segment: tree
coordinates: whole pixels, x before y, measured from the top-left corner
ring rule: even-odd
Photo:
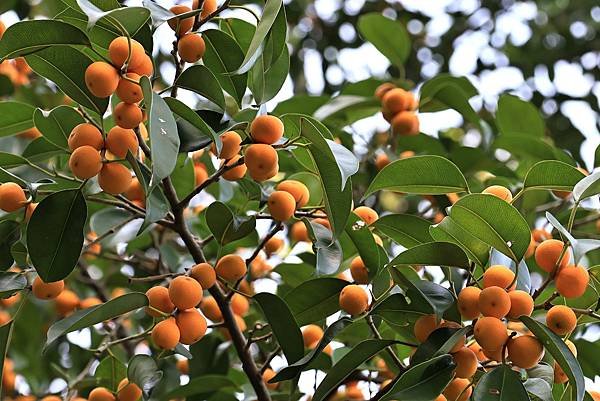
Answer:
[[[335,86],[328,82],[321,96],[304,94],[297,44],[287,46],[288,25],[300,24],[306,3],[268,0],[259,7],[204,0],[166,9],[151,0],[129,7],[115,0],[46,1],[34,7],[8,1],[0,10],[14,9],[23,20],[0,30],[0,147],[0,242],[0,347],[4,399],[167,400],[275,399],[464,400],[600,400],[583,382],[598,375],[598,347],[588,334],[598,326],[598,214],[594,202],[600,192],[600,173],[585,171],[577,144],[554,134],[563,131],[552,118],[544,119],[536,105],[510,93],[501,95],[494,110],[475,109],[470,101],[479,92],[469,79],[443,72],[423,82],[415,54],[427,46],[407,30],[405,17],[391,19],[385,2],[370,2],[356,15],[347,15],[359,33],[352,45],[369,43],[391,62],[386,76]],[[464,125],[433,136],[420,133],[419,116],[450,109],[462,115]],[[389,122],[386,132],[370,132],[366,152],[354,152],[361,133],[353,133],[354,123],[377,114]],[[155,29],[168,24],[173,46],[169,55],[159,53]],[[290,76],[296,88],[295,96],[267,108]],[[518,56],[514,62],[529,74],[536,59]],[[449,58],[448,39],[461,32],[461,22],[439,48]],[[557,55],[544,54],[543,65]]]

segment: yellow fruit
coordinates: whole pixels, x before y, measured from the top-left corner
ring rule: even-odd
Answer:
[[[369,207],[365,206],[360,206],[356,208],[355,208],[353,212],[357,215],[368,225],[369,225],[375,222],[379,217],[376,211]]]
[[[209,319],[214,322],[219,322],[223,320],[222,314],[218,305],[216,301],[213,297],[205,297],[201,303],[200,308],[203,314]]]
[[[11,182],[7,182],[0,185],[0,209],[6,212],[13,212],[25,206],[27,202],[27,198],[24,191],[18,184]]]
[[[140,399],[142,395],[142,390],[134,383],[130,383],[128,379],[125,378],[119,383],[117,393],[117,397],[119,401],[136,401]]]
[[[462,289],[458,296],[458,308],[461,315],[464,319],[468,320],[472,320],[478,317],[480,313],[479,306],[479,298],[481,291],[478,287],[470,286]]]
[[[414,334],[416,339],[421,343],[425,342],[431,333],[441,326],[441,321],[438,321],[436,315],[423,315],[417,319],[414,325]]]
[[[114,395],[107,389],[103,387],[97,387],[90,392],[88,396],[88,400],[91,401],[115,401],[116,399]]]
[[[176,322],[180,332],[180,342],[183,344],[190,345],[195,343],[203,337],[207,329],[207,323],[204,317],[194,308],[186,310],[181,310],[177,313]]]
[[[54,282],[46,283],[38,276],[34,280],[32,287],[32,292],[36,298],[44,300],[54,299],[58,297],[64,288],[64,281],[62,280]]]
[[[271,215],[274,220],[282,222],[291,219],[294,215],[296,208],[296,203],[294,197],[290,193],[283,191],[274,191],[269,197],[267,203],[268,208]]]
[[[202,300],[203,289],[199,282],[192,278],[187,276],[177,276],[169,285],[168,291],[169,293],[169,297],[173,303],[180,311],[196,307]]]
[[[284,126],[282,121],[278,117],[269,115],[262,115],[255,118],[252,122],[250,128],[250,133],[254,142],[265,144],[274,144],[282,138],[284,131]]]
[[[125,77],[121,77],[117,88],[116,93],[119,99],[126,103],[132,104],[140,102],[143,98],[143,95],[141,87],[139,83],[140,79],[140,75],[130,72],[126,74],[125,73]]]
[[[367,310],[368,306],[368,295],[364,289],[357,285],[348,285],[342,289],[339,298],[339,304],[341,309],[347,313],[351,315],[359,315],[363,313]]]
[[[403,136],[411,136],[418,135],[420,131],[420,125],[419,120],[417,116],[414,112],[410,111],[405,111],[397,114],[393,117],[391,121],[392,131],[396,134]]]
[[[166,314],[170,314],[174,311],[175,307],[170,298],[168,288],[160,286],[155,286],[146,291],[146,295],[149,300],[149,306],[162,312]],[[150,316],[156,317],[160,317],[162,315],[160,313],[149,308],[147,308],[146,311]]]
[[[272,146],[264,144],[251,144],[246,150],[244,154],[244,161],[250,175],[255,181],[264,181],[273,177],[277,174],[278,168],[278,155],[276,150]]]
[[[369,282],[368,271],[361,257],[357,255],[352,261],[350,265],[350,270],[353,280],[358,284],[368,284]]]
[[[164,349],[173,349],[179,342],[181,334],[177,325],[175,318],[170,317],[158,323],[153,329],[151,335],[153,341],[157,347]]]
[[[469,399],[472,393],[472,389],[470,380],[461,378],[456,378],[450,382],[443,392],[448,401],[465,401]]]
[[[559,264],[558,261],[565,243],[561,241],[553,239],[549,239],[542,242],[538,245],[535,251],[535,261],[541,269],[547,272],[553,272],[558,263],[559,270],[567,266],[570,259],[570,252],[568,248],[561,258]]]
[[[246,263],[240,256],[236,255],[227,255],[219,259],[215,268],[217,275],[225,280],[229,282],[235,282],[239,280],[245,276],[247,272],[247,268]]]
[[[97,127],[92,124],[87,123],[83,123],[74,127],[69,136],[68,141],[68,145],[71,151],[73,151],[78,148],[85,145],[90,146],[99,151],[104,147],[104,140],[100,131]]]
[[[269,382],[276,374],[272,369],[268,368],[263,372],[262,376],[263,380],[265,383],[268,389],[273,390],[277,389],[278,385],[278,383],[269,383]]]
[[[98,181],[99,185],[103,190],[104,192],[115,195],[123,193],[128,190],[132,181],[131,171],[121,164],[113,162],[114,163],[105,163],[98,176]]]
[[[483,349],[493,351],[501,349],[508,339],[508,336],[505,324],[500,319],[493,317],[480,317],[477,321],[474,327],[474,335],[477,342]]]
[[[121,68],[129,57],[128,70],[130,71],[141,67],[145,61],[145,57],[147,56],[143,47],[140,43],[133,39],[129,39],[123,36],[114,39],[109,46],[109,57],[111,61],[116,67]]]
[[[294,198],[296,202],[298,208],[302,208],[308,203],[310,196],[309,190],[302,182],[294,180],[286,180],[277,184],[276,189],[280,191],[284,191],[290,193]]]
[[[85,83],[91,93],[95,96],[101,98],[105,98],[111,96],[117,89],[119,82],[119,75],[117,70],[109,64],[105,62],[94,62],[87,67],[85,74]]]
[[[509,340],[507,348],[509,359],[517,366],[523,369],[529,369],[537,365],[543,356],[544,350],[542,343],[535,337],[531,335],[523,335]]]
[[[471,377],[475,374],[477,370],[478,360],[476,354],[470,349],[466,347],[461,347],[457,352],[452,355],[457,368],[455,370],[456,377],[463,378],[467,379]]]
[[[102,159],[100,153],[93,147],[85,145],[78,148],[72,153],[69,159],[69,166],[73,174],[80,179],[89,179],[99,174],[103,167]]]
[[[510,298],[507,292],[503,288],[494,286],[483,289],[481,292],[478,305],[482,315],[487,316],[495,317],[500,319],[506,316],[509,312],[511,307]]]
[[[495,196],[509,203],[512,201],[512,194],[508,188],[498,185],[493,185],[489,187],[488,187],[481,192],[483,193],[490,194]]]
[[[201,35],[193,33],[188,33],[181,37],[178,43],[178,52],[180,59],[188,63],[195,63],[199,61],[203,56],[206,50],[206,46],[204,41]]]
[[[555,285],[558,292],[565,298],[577,298],[582,296],[585,292],[589,283],[589,274],[586,268],[581,266],[569,265],[559,271],[555,279]]]
[[[106,149],[118,158],[123,159],[126,157],[128,151],[130,151],[134,156],[137,155],[139,145],[137,137],[135,133],[132,129],[125,129],[115,125],[108,133],[106,139]]]
[[[113,116],[116,124],[120,127],[126,129],[133,129],[139,126],[143,122],[144,116],[142,111],[137,104],[130,104],[122,102],[115,106],[113,113]]]
[[[484,288],[495,286],[500,287],[505,289],[514,290],[516,286],[515,276],[514,272],[507,267],[502,265],[495,265],[490,267],[483,273],[483,284]]]
[[[242,140],[239,134],[234,131],[228,131],[220,135],[220,138],[222,142],[222,146],[221,150],[219,154],[219,158],[224,159],[230,159],[238,155],[241,149],[241,144]]]
[[[556,334],[560,336],[566,335],[574,330],[577,324],[577,318],[575,314],[572,309],[567,306],[563,305],[555,305],[547,312],[546,319],[546,325]]]
[[[235,165],[235,167],[229,169],[223,173],[222,177],[226,180],[231,181],[235,181],[240,180],[246,174],[247,168],[244,162],[241,165],[236,165],[240,159],[242,155],[236,155],[231,159],[225,162],[225,166],[230,166]]]
[[[178,36],[181,36],[188,32],[192,29],[194,22],[194,17],[190,17],[186,18],[178,19],[173,19],[168,21],[169,26],[176,32]],[[170,11],[177,15],[183,14],[192,10],[188,7],[183,5],[178,5],[171,7]]]
[[[210,264],[206,263],[201,263],[196,265],[192,268],[190,272],[190,276],[194,279],[198,281],[203,289],[209,289],[215,284],[216,280],[216,273],[214,268]]]
[[[309,347],[310,345],[320,341],[323,336],[324,332],[322,328],[316,325],[312,324],[303,327],[302,332],[303,339],[305,347]]]
[[[55,302],[55,307],[58,314],[63,317],[67,316],[73,312],[79,305],[80,301],[79,297],[71,290],[65,289],[56,297]]]
[[[511,303],[511,307],[509,312],[507,316],[511,319],[517,319],[521,316],[530,316],[533,311],[534,307],[534,300],[527,292],[519,290],[515,290],[508,293]]]

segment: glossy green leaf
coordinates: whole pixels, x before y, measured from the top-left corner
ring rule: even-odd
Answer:
[[[424,243],[434,241],[429,232],[429,228],[432,223],[420,217],[406,214],[388,214],[383,216],[370,225],[375,229],[395,242],[407,248],[415,246]]]
[[[339,242],[334,238],[332,233],[329,229],[322,225],[311,221],[307,219],[304,219],[304,223],[307,228],[310,237],[313,243],[313,250],[316,255],[316,261],[315,265],[317,275],[330,275],[337,272],[342,262],[343,258],[342,249]]]
[[[352,323],[352,319],[343,316],[342,318],[333,323],[326,328],[323,336],[316,347],[311,350],[302,358],[294,363],[290,364],[286,367],[279,371],[276,375],[270,382],[277,382],[291,379],[298,376],[312,362],[318,357],[326,346],[334,339],[337,334]]]
[[[93,61],[90,57],[77,48],[66,46],[54,46],[26,56],[26,60],[33,70],[38,74],[48,79],[53,82],[67,95],[76,102],[85,107],[94,111],[98,114],[103,115],[108,106],[108,99],[100,99],[91,94],[85,83],[85,72],[87,68]]]
[[[418,278],[414,280],[401,269],[396,269],[397,274],[394,277],[398,280],[398,284],[407,289],[405,295],[421,310],[424,310],[431,314],[434,314],[441,319],[445,311],[449,309],[454,302],[454,298],[451,292],[447,289],[436,283]]]
[[[150,187],[155,187],[165,178],[171,174],[175,167],[180,144],[176,123],[173,114],[164,99],[152,91],[150,82],[147,77],[143,77],[141,83],[144,94],[144,98],[148,115],[148,130],[150,138],[152,161],[152,178],[150,182]]]
[[[481,377],[474,390],[472,396],[474,401],[514,401],[519,400],[527,401],[529,398],[526,390],[521,381],[518,373],[512,370],[510,366],[506,365],[502,365],[491,370]]]
[[[211,142],[215,143],[218,151],[220,151],[222,144],[220,138],[210,126],[193,110],[176,98],[166,97],[164,100],[175,115],[178,126],[183,121],[189,125],[178,129],[180,140],[180,151],[185,152],[197,150],[206,146]]]
[[[344,287],[349,284],[347,281],[335,278],[324,277],[307,281],[296,287],[287,294],[284,299],[298,323],[301,326],[324,319],[339,310],[339,294]]]
[[[590,197],[596,195],[600,193],[600,172],[594,172],[588,176],[584,177],[577,183],[573,189],[573,198],[578,202]]]
[[[389,340],[369,339],[361,342],[353,348],[334,365],[332,367],[327,375],[319,385],[312,398],[315,401],[322,401],[334,390],[353,372],[362,364],[370,359],[389,346],[394,344],[394,340]]]
[[[351,182],[346,179],[352,174],[353,167],[345,171],[342,165],[340,164],[342,159],[336,157],[323,133],[317,128],[319,125],[309,119],[300,117],[300,129],[301,135],[309,141],[308,149],[313,160],[318,170],[321,180],[326,212],[330,222],[334,236],[337,237],[345,228],[350,212],[352,201],[352,193]],[[348,160],[350,164],[358,163],[356,159],[352,160],[354,156],[350,153]]]
[[[54,323],[48,330],[46,343],[44,347],[46,349],[62,336],[68,333],[86,328],[105,321],[110,320],[148,305],[148,299],[144,293],[132,292],[110,300],[105,303],[77,311],[65,318]]]
[[[574,186],[586,176],[576,168],[566,163],[555,160],[545,160],[537,163],[530,168],[527,173],[524,180],[523,187],[526,190],[542,189],[547,190],[572,191]]]
[[[480,127],[481,122],[479,116],[473,109],[468,100],[473,94],[464,90],[465,85],[457,83],[454,79],[450,79],[446,77],[444,80],[440,80],[435,86],[422,87],[421,92],[421,97],[420,101],[422,105],[427,105],[428,102],[432,102],[437,105],[441,105],[437,109],[454,109],[464,117],[468,121]],[[420,107],[421,112],[428,111],[426,107]]]
[[[14,259],[11,250],[12,245],[19,240],[21,236],[20,225],[18,222],[11,220],[0,221],[0,271],[3,271],[9,268],[13,265]]]
[[[361,16],[358,21],[358,29],[362,36],[373,45],[396,66],[402,66],[405,62],[410,54],[411,48],[411,42],[408,33],[403,25],[399,22],[385,16],[378,12],[373,12]],[[394,41],[389,39],[394,37]]]
[[[500,133],[526,134],[542,138],[545,134],[545,127],[544,122],[538,110],[534,105],[515,96],[507,94],[503,94],[498,101],[498,108],[496,114],[496,120]]]
[[[202,36],[206,45],[206,50],[202,59],[204,64],[214,73],[222,88],[234,98],[239,105],[245,92],[247,79],[246,74],[236,75],[229,74],[240,66],[244,58],[244,54],[241,48],[231,36],[224,31],[213,29],[203,31]]]
[[[0,272],[0,298],[5,299],[26,288],[28,284],[27,279],[25,275],[21,273],[9,272]]]
[[[449,354],[452,349],[460,342],[464,342],[465,337],[471,329],[471,327],[465,327],[458,329],[445,327],[447,328],[439,328],[433,331],[426,340],[426,341],[419,345],[411,358],[411,363],[416,364],[429,360],[433,357],[445,354]]]
[[[0,152],[0,167],[7,169],[9,169],[23,165],[28,164],[27,159],[21,156],[12,153]]]
[[[464,228],[453,220],[451,217],[447,216],[438,224],[430,227],[430,232],[433,238],[437,241],[451,242],[460,246],[468,255],[470,260],[475,261],[479,266],[484,266],[489,258],[490,246],[477,237],[472,234],[469,230]]]
[[[519,318],[543,345],[547,352],[549,352],[555,360],[561,367],[569,379],[572,391],[573,401],[582,401],[585,393],[585,387],[584,376],[580,365],[575,357],[561,338],[555,334],[546,326],[527,316],[523,316]]]
[[[27,245],[32,263],[40,277],[46,282],[52,282],[64,279],[73,271],[79,259],[83,245],[84,237],[84,228],[87,217],[87,206],[83,194],[78,190],[64,190],[50,195],[41,201],[34,212],[27,227]]]
[[[428,80],[421,86],[420,93],[420,103],[419,110],[422,112],[434,112],[448,109],[450,106],[446,104],[440,99],[435,98],[435,94],[446,85],[451,84],[461,89],[461,93],[468,99],[472,98],[478,94],[477,90],[469,80],[467,77],[456,77],[446,73],[441,73]]]
[[[432,311],[427,303],[423,304],[409,302],[403,294],[397,293],[390,295],[375,306],[371,312],[371,314],[379,316],[391,325],[400,326],[407,326],[410,322],[425,314],[428,314]]]
[[[236,216],[227,205],[221,202],[212,202],[206,210],[206,221],[209,228],[216,240],[220,245],[224,245],[247,236],[255,230],[256,221],[255,217]]]
[[[518,210],[508,203],[496,196],[485,194],[473,194],[460,198],[450,209],[450,218],[474,236],[508,256],[517,263],[522,259],[529,245],[531,237],[529,226]]]
[[[10,59],[31,54],[44,49],[61,45],[80,45],[89,46],[90,42],[86,34],[82,31],[72,25],[56,20],[28,20],[18,22],[7,29],[0,44],[0,60]]]
[[[235,73],[238,74],[242,74],[250,70],[262,53],[264,49],[264,42],[272,27],[279,13],[279,11],[282,6],[282,0],[267,0],[264,7],[262,15],[247,50],[243,61]]]
[[[386,401],[393,399],[400,400],[404,399],[414,401],[430,401],[436,398],[453,378],[455,365],[451,355],[442,355],[428,361],[415,365],[403,374],[400,377],[392,386],[390,390],[381,399]]]
[[[163,373],[158,367],[154,359],[147,355],[135,355],[129,361],[127,369],[127,377],[130,383],[135,383],[140,389],[141,387],[146,399],[152,390],[158,383],[162,379]]]
[[[275,338],[281,347],[288,363],[294,363],[304,356],[304,346],[302,334],[293,315],[285,301],[276,295],[264,292],[254,295],[253,299],[256,300],[265,315]]]
[[[36,109],[33,117],[35,125],[40,131],[45,139],[57,146],[68,150],[68,138],[73,128],[78,125],[86,122],[82,115],[73,108],[68,106],[59,106],[47,112],[41,109]]]
[[[225,100],[221,86],[214,74],[205,65],[195,65],[188,68],[176,79],[175,85],[184,89],[190,90],[204,97],[218,106],[223,110],[225,109]]]
[[[0,103],[0,136],[10,136],[24,131],[33,127],[34,125],[33,120],[33,116],[35,109],[34,107],[28,104],[14,101],[4,101]]]
[[[364,199],[371,194],[380,190],[386,190],[418,194],[442,194],[463,192],[468,191],[468,185],[465,178],[456,165],[447,159],[439,156],[427,155],[429,156],[417,156],[398,160],[389,164],[378,173],[363,196]]]
[[[373,279],[377,275],[379,271],[388,260],[385,251],[377,245],[373,235],[367,226],[356,214],[352,213],[348,221],[345,232],[348,236],[356,248],[369,273],[369,278]]]
[[[449,242],[430,242],[415,246],[404,251],[394,258],[389,264],[390,266],[405,265],[418,265],[447,266],[468,269],[470,265],[468,257],[465,253],[459,246]]]

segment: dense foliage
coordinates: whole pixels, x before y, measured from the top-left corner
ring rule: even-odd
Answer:
[[[599,374],[597,335],[600,303],[600,241],[597,237],[600,172],[587,173],[579,148],[582,139],[556,115],[543,117],[539,92],[529,102],[513,94],[503,93],[494,104],[475,108],[480,93],[469,79],[441,72],[428,76],[423,49],[434,49],[446,62],[452,55],[452,39],[480,18],[455,10],[456,24],[434,45],[416,31],[424,17],[380,1],[367,2],[357,13],[339,8],[331,19],[306,21],[314,6],[306,1],[268,0],[258,7],[230,1],[196,0],[167,9],[150,0],[128,7],[115,0],[44,0],[30,7],[25,2],[5,2],[0,10],[14,9],[22,20],[0,30],[0,264],[0,354],[3,399],[83,400],[313,400],[510,401],[600,400],[584,380]],[[307,77],[302,65],[302,49],[314,45],[320,53],[369,43],[390,62],[384,75],[356,81],[325,82],[321,95],[306,95]],[[550,2],[538,10],[546,17],[544,34],[536,30],[522,47],[494,44],[526,75],[559,59],[555,52],[539,52],[539,44],[566,49],[549,28],[566,38],[562,21]],[[464,123],[433,136],[420,133],[420,118],[446,109],[460,114]],[[595,37],[583,34],[568,45],[567,61],[581,60]],[[354,124],[366,120],[388,122],[384,131],[363,132]],[[295,95],[268,108],[290,77]],[[592,4],[581,2],[590,25],[599,14]],[[351,24],[356,34],[352,39],[337,37],[343,24]],[[508,11],[503,7],[485,4],[478,8],[499,16]],[[325,76],[333,58],[324,57]],[[170,53],[159,50],[169,42]]]

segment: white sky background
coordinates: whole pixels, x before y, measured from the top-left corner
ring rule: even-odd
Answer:
[[[449,61],[450,71],[453,75],[469,77],[482,96],[472,99],[472,105],[477,109],[484,104],[489,108],[494,108],[499,94],[509,91],[529,100],[533,88],[546,96],[551,96],[558,92],[575,97],[583,97],[591,92],[600,99],[600,85],[588,71],[599,67],[600,53],[591,51],[582,57],[583,66],[559,60],[553,67],[555,78],[551,81],[545,67],[536,68],[535,77],[526,81],[519,69],[509,66],[506,57],[488,45],[490,38],[486,31],[474,29],[463,34],[455,41],[455,52]],[[336,57],[338,65],[332,67],[323,74],[321,70],[321,54],[316,50],[304,49],[302,55],[309,94],[319,95],[323,90],[326,80],[335,85],[346,80],[354,82],[373,76],[383,78],[390,63],[371,45],[366,43],[356,49],[343,49],[329,57]],[[472,14],[471,21],[474,26],[485,23],[489,18],[485,10],[479,10],[478,0],[400,0],[401,5],[412,12],[420,12],[432,19],[424,26],[418,21],[409,22],[408,29],[413,33],[425,30],[428,36],[426,41],[433,45],[453,24],[452,18],[447,14],[448,8]],[[534,2],[519,2],[498,20],[492,41],[498,45],[508,41],[516,45],[525,44],[532,34],[527,23],[537,17],[537,8]],[[589,171],[593,165],[594,151],[600,143],[600,137],[597,126],[598,116],[584,101],[570,101],[563,104],[560,110],[586,138],[580,151]],[[421,132],[435,136],[439,130],[460,126],[463,118],[455,111],[420,114]],[[348,14],[359,13],[366,0],[316,0],[309,11],[326,20],[334,18],[336,11],[343,7]],[[423,64],[423,80],[435,76],[441,67],[429,49],[422,49],[417,56]],[[165,23],[155,34],[155,52],[169,53],[171,49],[174,34]],[[388,124],[378,115],[356,123],[353,127],[360,135],[366,137],[372,133],[374,127],[384,131]],[[278,96],[267,105],[272,110],[277,103],[293,96],[293,86],[289,77]],[[303,374],[300,384],[301,391],[311,392],[314,381],[314,370]],[[358,34],[352,25],[345,24],[340,27],[340,37],[351,41]],[[84,346],[89,340],[89,330],[70,334],[69,339]],[[169,64],[160,65],[160,71],[168,82],[174,77],[174,67]],[[473,75],[478,57],[490,68],[478,77]],[[306,18],[290,35],[302,34],[310,29],[310,21]],[[574,23],[570,32],[575,36],[586,35],[585,26]],[[224,13],[253,22],[253,18],[242,10]],[[555,103],[549,100],[543,106],[543,113],[559,112]],[[195,104],[197,97],[186,91],[181,91],[181,100]],[[8,26],[18,20],[14,13],[6,13],[1,18]],[[51,391],[59,391],[67,384],[61,380],[56,380]],[[272,364],[276,368],[285,366],[285,361],[277,357]],[[156,0],[167,8],[177,2],[173,0]],[[262,279],[266,291],[273,291],[272,283]],[[600,6],[591,12],[596,20],[600,20]],[[127,5],[141,5],[142,0],[129,0]],[[357,153],[363,147],[357,137]],[[587,382],[592,387],[599,388],[598,381],[594,384]],[[177,1],[183,5],[192,1]],[[256,11],[260,12],[259,8],[251,4]],[[324,378],[321,372],[318,381]],[[393,11],[387,16],[394,17]],[[268,227],[260,227],[262,232]]]

